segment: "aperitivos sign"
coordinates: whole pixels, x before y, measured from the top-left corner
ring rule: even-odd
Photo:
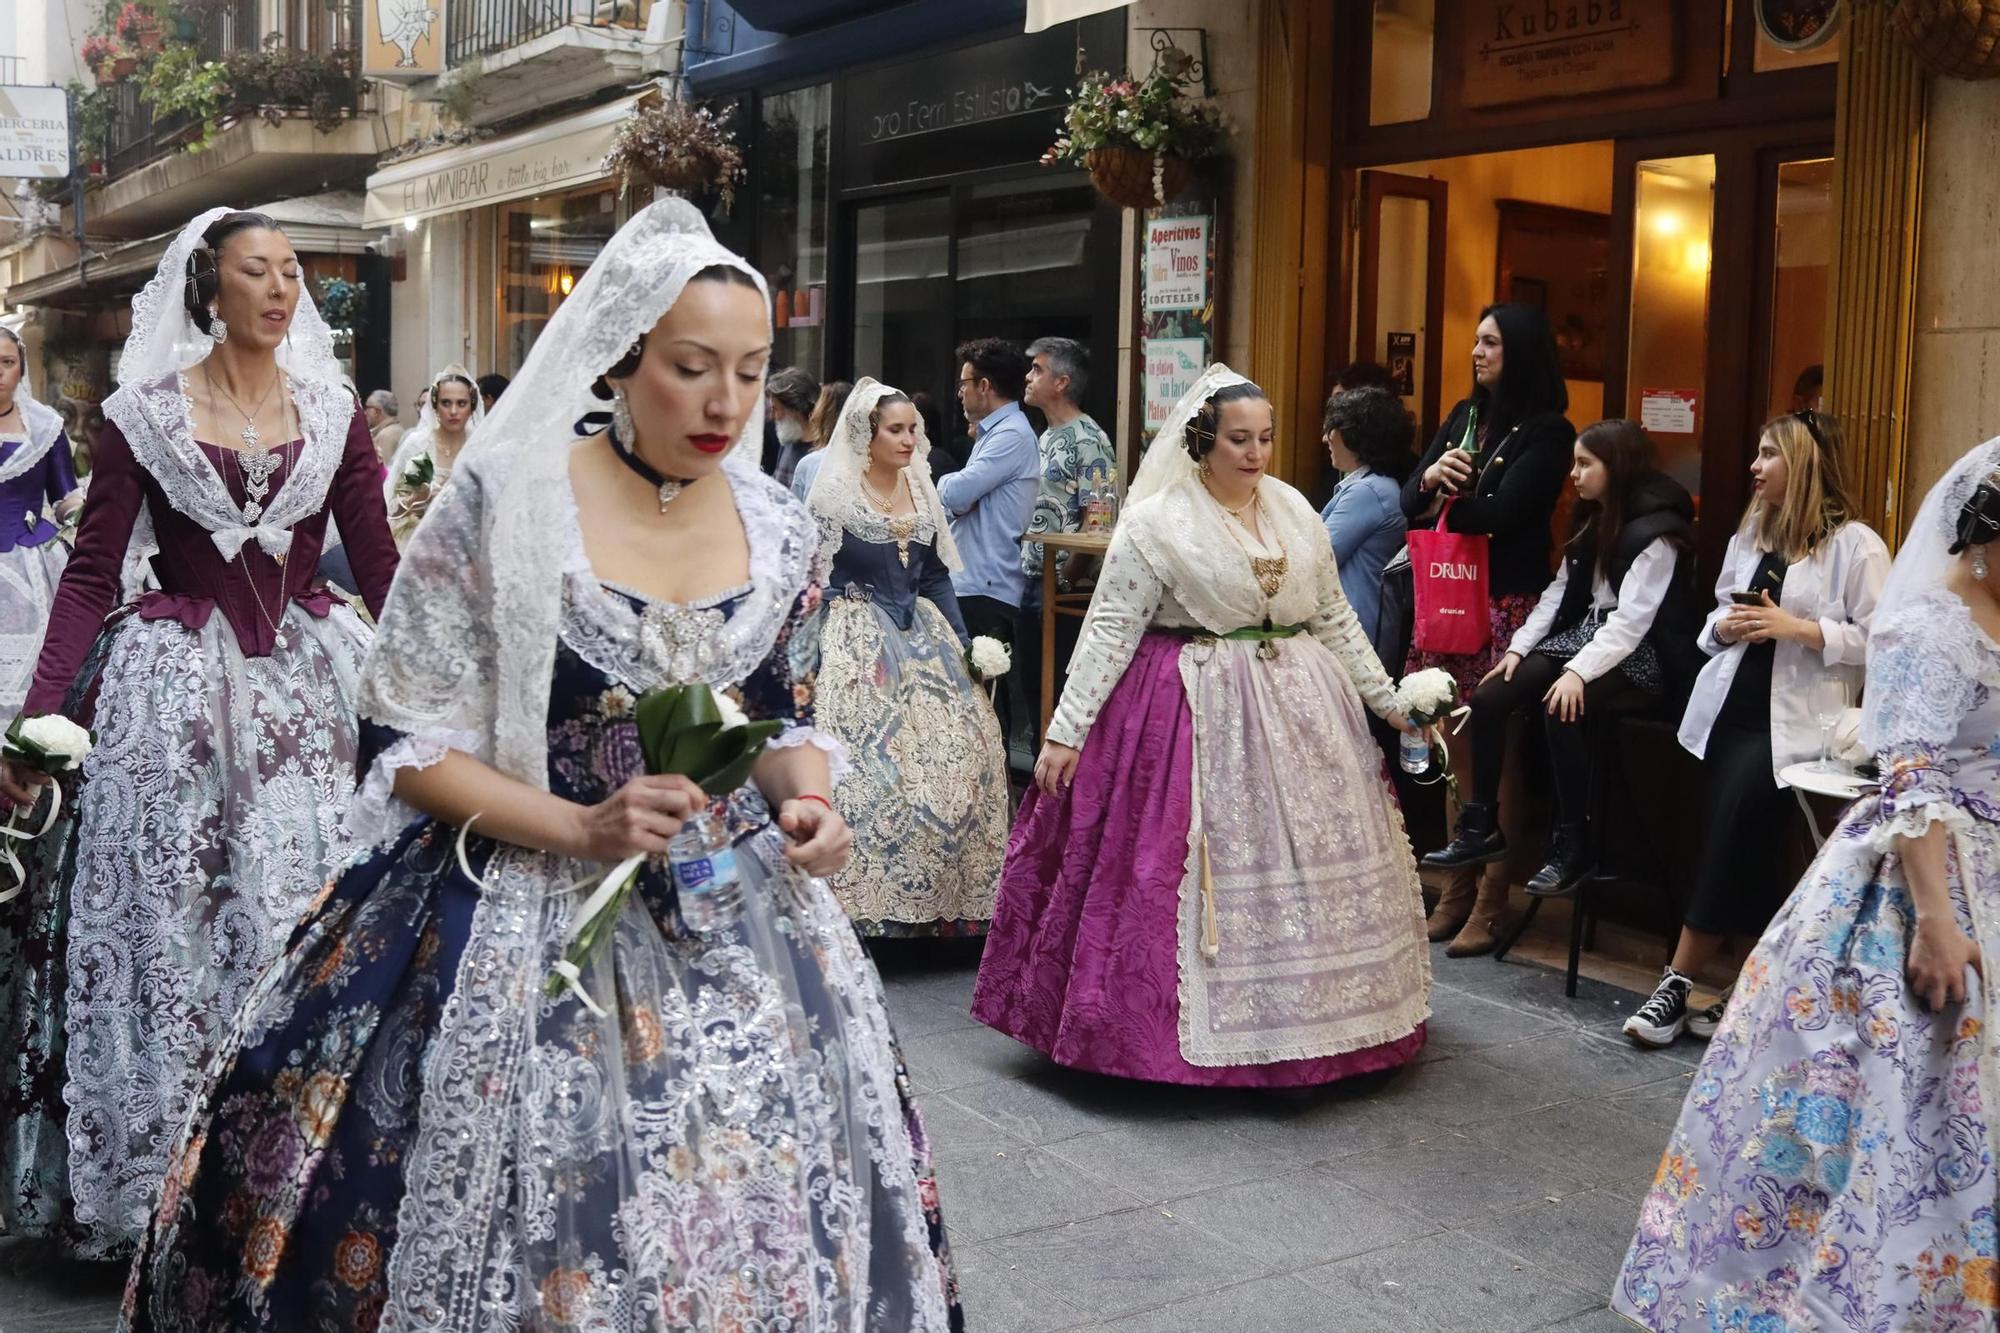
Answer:
[[[1501,106],[1657,86],[1671,82],[1675,76],[1679,0],[1464,0],[1460,11],[1463,37],[1462,104],[1468,108]]]

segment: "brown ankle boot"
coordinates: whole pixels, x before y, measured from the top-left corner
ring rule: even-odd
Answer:
[[[1435,905],[1428,915],[1428,939],[1433,942],[1453,939],[1467,922],[1474,905],[1480,866],[1463,866],[1449,872],[1447,881]]]
[[[1491,952],[1497,947],[1500,934],[1506,921],[1510,879],[1505,862],[1480,867],[1476,899],[1466,923],[1446,948],[1447,956],[1455,958],[1483,955]]]

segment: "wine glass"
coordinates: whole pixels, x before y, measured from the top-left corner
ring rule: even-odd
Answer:
[[[1827,676],[1812,682],[1808,690],[1808,708],[1820,729],[1821,746],[1818,767],[1821,772],[1831,772],[1835,768],[1830,755],[1830,739],[1832,730],[1848,707],[1848,683],[1840,677]]]

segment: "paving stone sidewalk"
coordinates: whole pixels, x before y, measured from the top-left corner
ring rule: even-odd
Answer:
[[[934,1142],[971,1333],[1115,1330],[1119,1333],[1398,1333],[1402,1330],[1597,1333],[1631,1328],[1603,1307],[1640,1203],[1702,1047],[1687,1040],[1670,1052],[1641,1053],[1617,1038],[1617,1026],[1641,997],[1585,979],[1578,1000],[1565,999],[1560,976],[1531,965],[1434,957],[1437,982],[1430,1042],[1418,1066],[1335,1089],[1282,1094],[1163,1088],[1069,1073],[967,1017],[976,954],[915,945],[881,955],[891,1006]],[[122,1271],[63,1262],[38,1245],[0,1240],[0,1333],[102,1333],[112,1326]]]

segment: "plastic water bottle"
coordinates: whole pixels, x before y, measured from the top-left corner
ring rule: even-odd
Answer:
[[[1432,752],[1427,730],[1421,734],[1400,733],[1399,742],[1399,762],[1404,771],[1412,775],[1422,775],[1431,768]]]
[[[740,915],[742,895],[735,855],[723,823],[702,812],[684,822],[681,830],[670,842],[667,853],[671,880],[677,891],[682,918],[689,928],[702,933],[728,929]]]

